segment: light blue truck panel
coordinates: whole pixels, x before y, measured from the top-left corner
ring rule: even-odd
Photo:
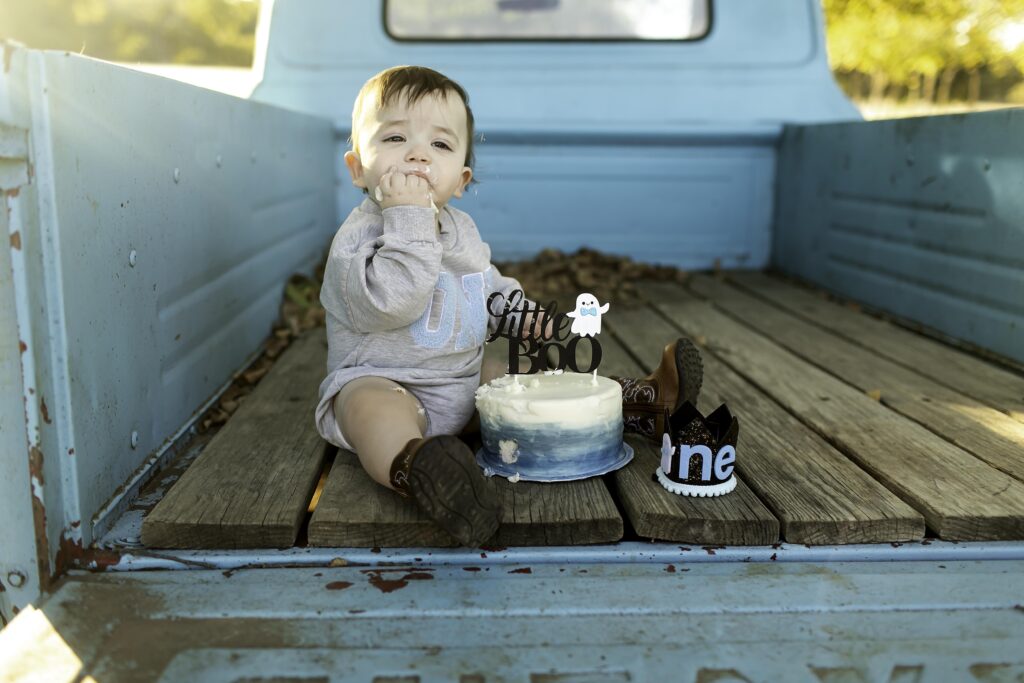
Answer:
[[[769,259],[776,142],[784,122],[852,120],[860,116],[832,81],[821,36],[821,11],[817,0],[766,3],[750,0],[715,3],[709,36],[697,41],[598,43],[393,42],[384,32],[382,0],[354,3],[278,0],[262,9],[271,21],[266,47],[256,58],[264,77],[251,98],[330,118],[337,128],[338,159],[347,146],[352,105],[359,88],[373,73],[398,64],[425,64],[450,76],[467,89],[482,140],[476,145],[478,185],[457,205],[472,215],[499,259],[528,257],[547,245],[569,251],[583,246],[686,268],[721,266],[764,267]],[[344,217],[360,198],[339,162],[339,216]]]
[[[46,515],[45,539],[51,568],[61,547],[85,546],[104,531],[130,500],[138,484],[197,413],[259,349],[279,311],[283,282],[295,271],[310,272],[337,226],[329,121],[223,95],[67,53],[12,50],[3,77],[8,125],[26,132],[32,179],[14,195],[7,196],[11,286],[2,292],[16,313],[4,327],[3,364],[16,363],[24,380],[3,389],[18,393],[27,431],[3,430],[4,447],[37,465],[35,496]]]
[[[863,123],[788,127],[780,145],[778,211],[772,262],[781,268],[841,294],[922,323],[955,338],[968,341],[1024,363],[1024,108],[990,112]]]

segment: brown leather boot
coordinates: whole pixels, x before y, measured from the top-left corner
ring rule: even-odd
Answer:
[[[653,373],[643,378],[631,378],[611,377],[622,385],[624,431],[628,433],[638,433],[660,444],[662,435],[667,429],[666,419],[686,401],[696,404],[702,383],[703,368],[699,350],[688,338],[681,337],[665,346],[660,364]]]
[[[392,463],[390,475],[391,483],[400,494],[411,499],[435,522],[464,545],[477,548],[497,531],[499,524],[499,507],[496,494],[476,463],[472,452],[462,440],[452,435],[438,435],[423,439],[416,438],[409,441]]]

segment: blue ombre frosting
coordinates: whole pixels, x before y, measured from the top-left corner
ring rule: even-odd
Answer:
[[[506,375],[477,390],[476,404],[480,414],[483,448],[477,455],[478,462],[487,470],[516,480],[559,481],[578,479],[605,473],[624,465],[632,457],[632,450],[624,444],[620,385],[612,379],[584,373],[561,373],[541,375]]]

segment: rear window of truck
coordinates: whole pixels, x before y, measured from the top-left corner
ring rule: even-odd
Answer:
[[[470,0],[440,3],[433,0],[384,0],[384,24],[388,35],[397,40],[438,41],[682,41],[701,39],[709,33],[711,19],[710,0]]]

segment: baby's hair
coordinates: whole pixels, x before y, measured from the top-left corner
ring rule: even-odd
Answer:
[[[368,107],[373,107],[378,111],[392,104],[400,97],[405,96],[410,105],[429,95],[445,97],[453,92],[460,97],[465,107],[467,126],[467,141],[466,156],[464,164],[472,169],[474,165],[474,118],[469,103],[469,98],[464,88],[446,76],[430,68],[419,66],[402,65],[389,68],[373,76],[363,85],[356,98],[352,114],[352,129],[349,141],[354,151],[358,154],[359,129],[365,113]]]

